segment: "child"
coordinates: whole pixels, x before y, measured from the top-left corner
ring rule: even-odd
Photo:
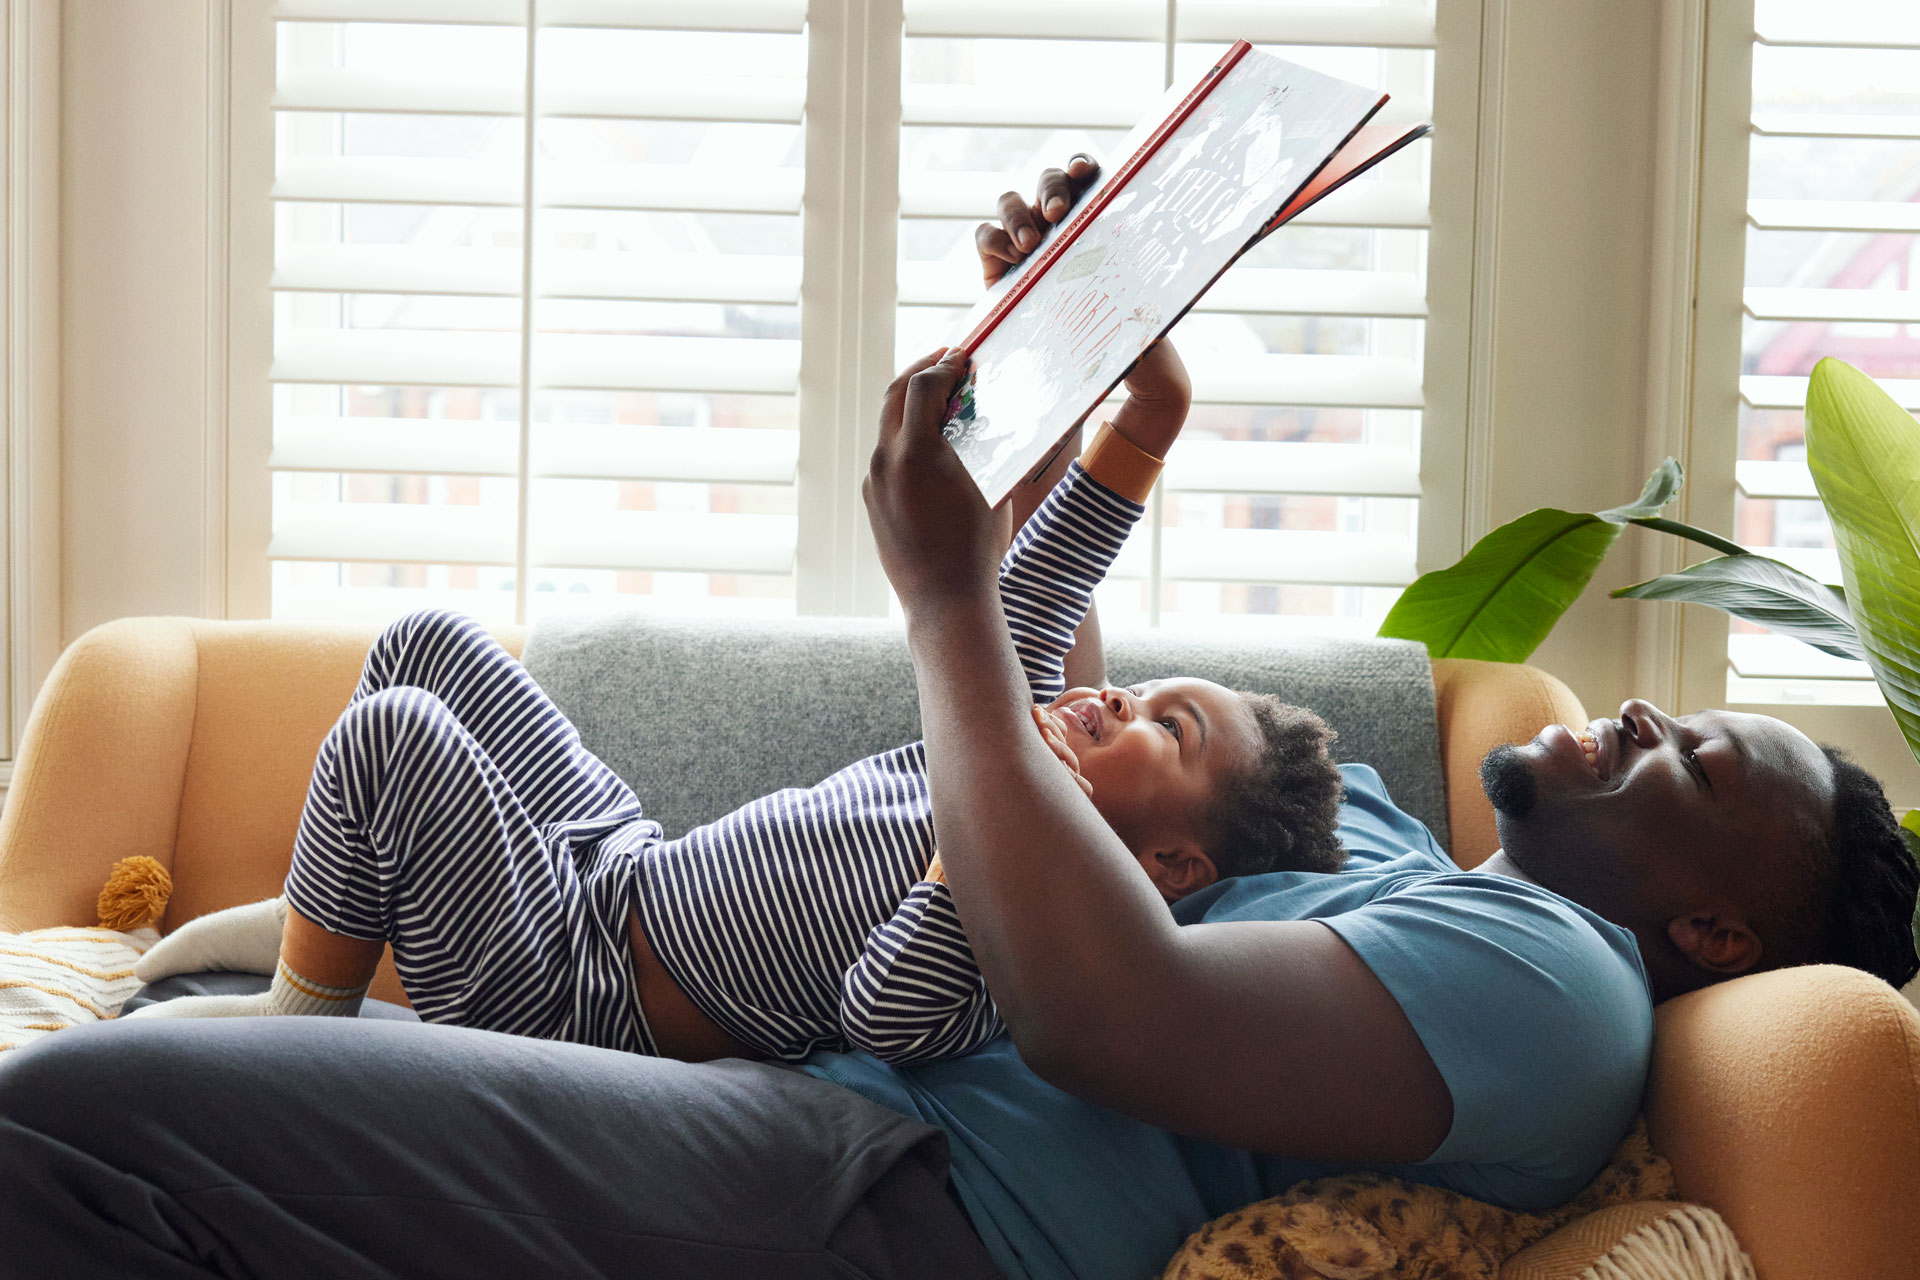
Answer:
[[[320,749],[283,897],[199,918],[149,950],[136,971],[143,980],[209,967],[274,971],[273,990],[260,996],[182,998],[149,1006],[134,1016],[355,1012],[386,941],[413,1006],[423,1019],[684,1058],[747,1055],[799,1061],[816,1048],[854,1046],[896,1062],[967,1054],[1001,1029],[937,862],[922,743],[859,761],[810,789],[776,792],[671,842],[513,659],[470,619],[424,612],[398,621],[375,642],[353,700]],[[1222,877],[1280,869],[1335,871],[1344,856],[1333,830],[1343,785],[1326,749],[1332,732],[1311,712],[1190,678],[1111,689],[1063,688],[1062,663],[1098,583],[1138,517],[1161,462],[1106,425],[1015,538],[1000,569],[1006,617],[1036,702],[1035,725],[1166,898],[1173,901]],[[1185,378],[1169,349],[1150,358]]]

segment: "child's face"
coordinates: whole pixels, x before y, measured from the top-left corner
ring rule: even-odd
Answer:
[[[1202,845],[1205,814],[1230,780],[1251,766],[1258,750],[1258,730],[1240,695],[1217,684],[1195,678],[1174,678],[1123,688],[1071,688],[1047,706],[1062,720],[1080,772],[1092,786],[1091,800],[1170,900],[1210,884],[1214,873]]]

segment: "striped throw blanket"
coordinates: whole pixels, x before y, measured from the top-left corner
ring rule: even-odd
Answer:
[[[101,927],[56,927],[24,933],[0,933],[0,1051],[12,1049],[49,1032],[116,1016],[123,1002],[142,985],[133,975],[134,962],[160,935],[148,926],[128,933]]]

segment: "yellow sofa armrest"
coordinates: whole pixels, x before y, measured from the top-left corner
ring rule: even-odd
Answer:
[[[95,901],[113,862],[125,857],[144,854],[171,868],[183,786],[193,739],[197,655],[190,624],[182,619],[146,618],[116,621],[87,632],[67,648],[56,663],[26,722],[0,823],[0,931],[95,923]]]
[[[1709,1205],[1725,1219],[1766,1280],[1892,1280],[1913,1276],[1920,1262],[1920,1013],[1886,983],[1857,970],[1824,964],[1755,974],[1670,1000],[1659,1006],[1646,1112],[1652,1146],[1671,1161],[1682,1197]]]
[[[1453,859],[1465,869],[1477,866],[1500,847],[1492,809],[1480,787],[1478,772],[1481,760],[1494,745],[1529,741],[1543,726],[1554,722],[1584,725],[1588,719],[1580,703],[1564,683],[1547,672],[1528,665],[1461,659],[1436,659],[1433,666],[1443,767],[1445,772]]]

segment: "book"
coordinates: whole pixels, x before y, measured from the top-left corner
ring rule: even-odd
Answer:
[[[953,395],[943,430],[988,502],[997,506],[1020,479],[1048,461],[1065,435],[1103,401],[1145,350],[1168,331],[1242,253],[1302,210],[1425,133],[1431,126],[1368,125],[1388,96],[1255,50],[1240,40],[1190,88],[1169,90],[1163,106],[1134,129],[1119,147],[1120,162],[1104,170],[1066,218],[1045,231],[1041,244],[993,285],[965,319],[955,343],[972,357],[971,369]]]

